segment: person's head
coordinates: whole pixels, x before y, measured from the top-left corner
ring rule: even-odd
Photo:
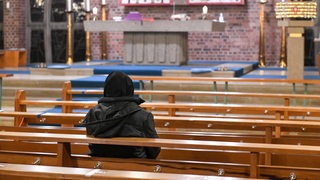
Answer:
[[[105,81],[104,90],[104,97],[114,97],[133,96],[134,94],[134,88],[132,80],[128,75],[122,72],[118,71],[113,71],[115,72],[111,72],[107,77]]]

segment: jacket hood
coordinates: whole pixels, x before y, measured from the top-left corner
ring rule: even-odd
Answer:
[[[104,97],[129,97],[134,95],[134,88],[132,80],[128,75],[122,72],[118,71],[113,71],[115,72],[111,72],[107,77],[105,81],[104,90]]]

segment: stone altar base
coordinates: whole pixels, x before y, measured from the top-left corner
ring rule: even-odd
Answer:
[[[187,64],[188,48],[187,43],[188,33],[178,32],[155,33],[149,32],[134,33],[130,32],[124,32],[125,48],[125,64],[141,64],[164,65],[183,65]]]

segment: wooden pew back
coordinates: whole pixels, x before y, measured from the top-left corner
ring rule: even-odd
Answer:
[[[18,180],[20,179],[27,180],[24,178],[42,180],[60,179],[77,180],[81,179],[100,180],[106,180],[104,179],[113,180],[121,180],[125,179],[136,180],[174,180],[183,180],[187,179],[189,180],[210,179],[217,179],[222,180],[226,179],[230,180],[244,180],[250,178],[236,178],[216,176],[202,175],[182,174],[162,173],[144,172],[142,171],[108,170],[89,168],[64,167],[50,166],[36,165],[16,164],[0,163],[0,170],[1,178],[4,179]]]
[[[252,115],[258,115],[267,117],[271,117],[273,119],[289,119],[289,117],[293,117],[300,116],[304,118],[313,117],[319,118],[320,114],[320,109],[317,107],[309,107],[307,108],[299,106],[294,107],[280,106],[269,106],[263,105],[259,106],[255,105],[216,104],[200,103],[165,103],[148,102],[140,105],[144,108],[154,112],[159,111],[166,111],[168,116],[174,116],[179,112],[185,113],[189,112],[205,113],[213,115],[218,114],[222,115],[229,114],[240,114],[249,116]],[[68,108],[74,109],[72,108],[88,109],[96,105],[98,103],[95,101],[66,101],[44,100],[26,100],[26,95],[24,90],[20,90],[16,92],[15,101],[15,111],[26,112],[27,105],[40,106],[62,106]],[[61,111],[64,112],[71,112],[69,111]]]
[[[92,143],[105,144],[124,145],[147,146],[155,146],[172,149],[186,149],[214,151],[220,150],[226,153],[231,151],[246,152],[250,154],[248,162],[250,162],[250,177],[255,178],[260,177],[260,166],[264,166],[265,169],[268,166],[273,166],[270,164],[262,165],[260,155],[269,152],[275,154],[287,154],[313,156],[319,155],[320,149],[318,146],[291,145],[281,145],[253,143],[236,143],[212,141],[181,140],[168,139],[132,138],[96,138],[88,137],[85,135],[59,134],[45,133],[47,134],[39,133],[11,132],[0,132],[0,139],[5,139],[9,140],[33,142],[56,142],[57,146],[56,151],[57,155],[55,161],[57,166],[73,166],[75,163],[71,154],[70,148],[72,143]],[[134,160],[138,162],[144,161],[143,159]],[[298,165],[297,167],[289,167],[293,169],[299,169]]]
[[[320,95],[312,94],[303,94],[285,93],[287,94],[281,93],[270,93],[248,92],[239,92],[217,91],[202,91],[198,90],[194,91],[183,90],[135,90],[135,94],[141,96],[145,99],[147,99],[152,102],[154,96],[164,96],[168,103],[175,103],[178,96],[179,97],[197,97],[201,96],[213,100],[207,102],[228,104],[228,98],[243,98],[250,99],[254,98],[262,101],[267,100],[271,98],[277,100],[277,99],[281,100],[283,105],[287,106],[292,105],[296,105],[296,101],[299,100],[303,101],[303,105],[307,105],[308,100],[319,101]],[[99,95],[103,96],[103,89],[92,90],[92,89],[88,90],[82,89],[83,90],[76,89],[72,89],[71,82],[67,80],[64,84],[62,88],[62,100],[69,101],[73,100],[73,95]],[[219,100],[219,97],[224,99],[222,101]],[[246,101],[242,103],[247,104]]]

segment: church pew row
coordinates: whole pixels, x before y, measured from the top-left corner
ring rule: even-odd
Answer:
[[[155,116],[154,118],[158,133],[161,138],[180,139],[213,140],[235,142],[248,142],[261,143],[284,144],[314,145],[318,146],[320,145],[318,132],[320,127],[320,122],[312,121],[301,121],[283,120],[278,122],[273,120],[257,120],[237,119],[215,118],[176,117],[160,116]],[[36,113],[10,112],[1,112],[0,115],[11,116],[22,116],[26,115],[25,120],[26,124],[32,123],[55,124],[67,123],[63,121],[69,121],[72,123],[79,123],[86,114],[56,113],[48,113],[40,114]],[[50,132],[77,133],[84,134],[84,129],[75,128],[43,127],[42,125],[41,129],[33,127],[34,128],[20,129],[21,131]],[[10,131],[17,130],[16,127],[2,127],[0,130],[5,131]],[[285,133],[279,136],[276,135],[275,131],[279,126]],[[306,166],[312,166],[312,161],[303,161],[298,163]],[[168,127],[172,129],[179,129],[175,131],[163,130]],[[270,161],[270,155],[265,157],[266,161]],[[288,161],[288,164],[295,164],[296,160],[294,161]],[[311,131],[313,135],[303,135]],[[242,132],[237,133],[233,132],[236,130],[241,130]],[[205,160],[209,156],[205,155],[202,159]],[[82,153],[88,152],[87,149],[81,152]],[[4,147],[10,147],[8,144]],[[237,158],[229,158],[233,160]],[[288,158],[293,160],[294,158]]]
[[[236,132],[224,131],[229,127],[233,126],[237,127],[243,125],[250,125],[250,123],[246,124],[245,122],[241,123],[237,123],[229,122],[224,119],[225,122],[216,120],[217,124],[213,123],[213,126],[219,126],[214,128],[214,130],[218,128],[217,132],[211,131],[201,131],[202,129],[197,130],[192,129],[193,131],[188,130],[176,131],[170,131],[162,129],[157,129],[158,134],[160,138],[173,139],[200,140],[217,141],[240,142],[261,143],[282,144],[305,145],[313,145],[318,146],[320,145],[319,134],[308,135],[306,136],[302,134],[301,135],[293,133],[284,134],[280,137],[273,136],[269,130],[274,128],[275,123],[261,122],[256,125],[262,129],[262,133],[258,133],[250,132]],[[13,132],[11,131],[32,132],[53,133],[76,134],[85,134],[85,127],[62,128],[58,126],[30,126],[22,127],[0,126],[0,131],[6,131]],[[305,122],[288,122],[283,122],[279,126],[288,127],[299,127],[299,125],[306,124]],[[88,148],[75,148],[77,153],[85,154],[88,152]],[[303,127],[308,127],[308,126],[316,130],[320,128],[319,123],[309,123],[309,125]],[[13,145],[9,145],[4,145],[8,151],[17,148]],[[298,163],[307,166],[313,166],[308,163],[313,161],[306,161]],[[210,159],[208,155],[203,155],[203,160]],[[270,157],[270,155],[265,157],[265,161],[271,161]],[[295,162],[292,163],[288,160],[288,164],[294,164]],[[267,129],[264,134],[263,129]],[[278,161],[272,161],[272,162],[276,163]],[[35,146],[30,147],[35,149]],[[190,122],[185,125],[186,127]],[[219,129],[220,127],[225,129]]]
[[[182,130],[206,133],[212,132],[215,130],[225,131],[230,130],[235,131],[243,131],[250,132],[250,134],[258,133],[263,134],[266,142],[269,142],[269,140],[272,136],[279,137],[289,132],[296,134],[319,133],[320,123],[319,121],[284,120],[276,121],[275,120],[255,119],[216,118],[202,117],[186,117],[154,116],[156,129]],[[22,121],[16,126],[27,126],[28,124],[45,125],[66,125],[62,127],[72,127],[81,125],[85,115],[80,113],[53,113],[21,112],[11,112],[1,111],[0,116],[5,117],[19,117]],[[280,130],[284,131],[282,134]]]
[[[182,82],[180,81],[191,82],[219,82],[224,84],[225,83],[235,82],[240,83],[267,83],[278,84],[276,83],[283,84],[289,84],[293,86],[295,83],[295,85],[299,84],[304,85],[304,84],[311,85],[319,85],[320,81],[316,79],[277,79],[257,78],[238,78],[218,77],[193,77],[173,76],[141,76],[133,75],[132,74],[131,79],[135,80],[144,81],[177,81]]]
[[[252,78],[239,78],[217,77],[192,77],[170,76],[129,76],[134,80],[140,81],[140,89],[143,89],[143,82],[149,81],[150,86],[150,90],[154,90],[155,82],[172,82],[181,84],[188,83],[193,83],[197,82],[204,83],[212,83],[213,87],[212,89],[215,91],[218,89],[218,85],[222,84],[223,86],[221,89],[228,91],[231,83],[239,85],[244,84],[252,83],[259,84],[265,84],[275,86],[283,86],[283,85],[292,87],[292,93],[297,95],[299,87],[303,88],[302,94],[308,94],[308,89],[310,86],[312,87],[320,85],[320,81],[315,79],[311,80],[303,79],[274,79]]]
[[[314,118],[319,118],[320,114],[320,108],[316,107],[292,106],[261,105],[251,105],[229,104],[222,104],[200,103],[165,103],[148,102],[141,104],[141,107],[151,111],[155,114],[159,112],[165,112],[165,114],[171,116],[175,116],[179,115],[179,113],[184,115],[188,114],[192,116],[196,116],[202,113],[206,116],[228,115],[241,115],[246,117],[255,116],[259,116],[259,118],[280,119],[286,119],[293,118],[295,119],[300,116],[303,119]],[[62,112],[73,112],[69,109],[88,109],[96,105],[98,103],[95,101],[66,101],[44,100],[26,100],[26,92],[23,90],[17,90],[15,97],[15,111],[26,112],[28,106],[40,106],[44,107],[49,106],[53,107],[56,106],[62,106]]]
[[[280,137],[284,133],[290,132],[295,134],[318,133],[320,126],[320,122],[313,120],[269,120],[265,119],[227,118],[193,117],[183,116],[154,116],[156,129],[167,129],[172,130],[181,129],[207,133],[217,130],[248,131],[246,132],[265,134],[265,142],[270,142],[271,136]],[[81,125],[85,115],[84,113],[52,113],[30,112],[10,112],[2,111],[0,113],[0,117],[12,117],[19,118],[20,122],[15,124],[15,126],[27,126],[28,124],[47,125],[57,125],[65,127],[72,127]]]
[[[295,105],[296,100],[301,99],[306,106],[308,100],[312,100],[317,101],[320,99],[320,95],[311,94],[307,94],[271,93],[246,92],[236,92],[214,91],[198,91],[164,90],[135,90],[135,94],[145,97],[149,97],[149,101],[152,102],[154,96],[163,96],[167,99],[168,103],[175,103],[177,98],[182,96],[193,97],[204,96],[212,99],[211,103],[219,103],[218,97],[223,97],[223,103],[227,103],[228,98],[236,97],[237,98],[256,98],[262,100],[271,99],[269,98],[277,99],[282,101],[283,105],[287,106],[291,105]],[[72,89],[71,83],[72,82],[68,81],[64,83],[62,90],[62,100],[69,101],[73,100],[73,95],[99,95],[103,96],[103,89],[92,90],[88,90],[82,89],[83,90],[76,89]]]
[[[273,177],[282,178],[288,178],[290,174],[294,173],[297,178],[319,178],[319,170],[316,166],[311,168],[296,166],[273,165],[268,163],[264,163],[261,159],[265,153],[269,153],[282,155],[303,156],[318,158],[320,151],[320,147],[316,146],[294,145],[283,145],[252,143],[243,143],[215,141],[182,140],[174,139],[131,138],[93,138],[85,135],[73,134],[34,133],[20,132],[0,132],[0,139],[9,141],[30,142],[44,142],[37,145],[45,146],[52,141],[56,146],[56,153],[51,153],[35,154],[35,152],[7,152],[5,151],[0,153],[2,159],[6,157],[11,160],[35,160],[38,156],[38,161],[33,164],[49,163],[48,165],[64,166],[81,167],[90,164],[91,167],[101,167],[109,169],[118,168],[121,170],[135,170],[146,171],[167,172],[201,174],[217,172],[217,168],[227,169],[225,172],[244,177],[259,178]],[[171,159],[162,160],[161,158],[156,160],[144,159],[128,159],[91,157],[83,155],[71,154],[71,143],[80,144],[85,143],[112,144],[116,145],[155,146],[161,147],[164,149],[173,149],[173,151],[181,150],[178,152],[183,155],[183,150],[191,149],[194,155],[197,153],[220,151],[221,155],[229,153],[243,153],[247,155],[239,157],[246,158],[246,164],[205,162],[197,161],[181,161],[175,160],[176,152],[171,154]],[[0,146],[2,150],[5,146]]]
[[[241,178],[229,177],[202,175],[183,174],[163,173],[146,172],[140,171],[108,170],[89,168],[65,167],[36,165],[16,164],[0,163],[0,171],[1,179],[20,180],[32,180],[36,179],[39,180],[65,180],[63,179],[72,180],[106,180],[104,179],[113,180],[172,180],[207,180],[211,179],[220,180],[240,180],[253,179],[251,178]]]
[[[156,115],[156,111],[167,111],[169,116],[177,116],[178,112],[183,114],[183,116],[190,116],[190,114],[185,114],[189,112],[198,114],[199,113],[203,113],[215,115],[221,117],[230,117],[230,115],[239,115],[243,118],[254,116],[256,118],[261,119],[261,116],[263,119],[284,120],[282,119],[290,120],[294,119],[295,120],[307,120],[311,118],[314,121],[318,119],[320,115],[320,108],[316,107],[307,107],[309,108],[294,106],[267,106],[245,105],[208,104],[198,103],[157,103],[151,102],[141,104],[142,107],[152,112]],[[24,90],[20,90],[16,92],[15,103],[15,111],[20,112],[27,112],[27,106],[57,106],[77,108],[83,109],[87,109],[96,105],[97,101],[71,101],[37,100],[26,100],[26,95]],[[24,122],[23,118],[18,116],[19,117],[15,117],[15,125],[18,126],[22,125]],[[278,127],[276,131],[278,137],[280,134],[281,130]]]

